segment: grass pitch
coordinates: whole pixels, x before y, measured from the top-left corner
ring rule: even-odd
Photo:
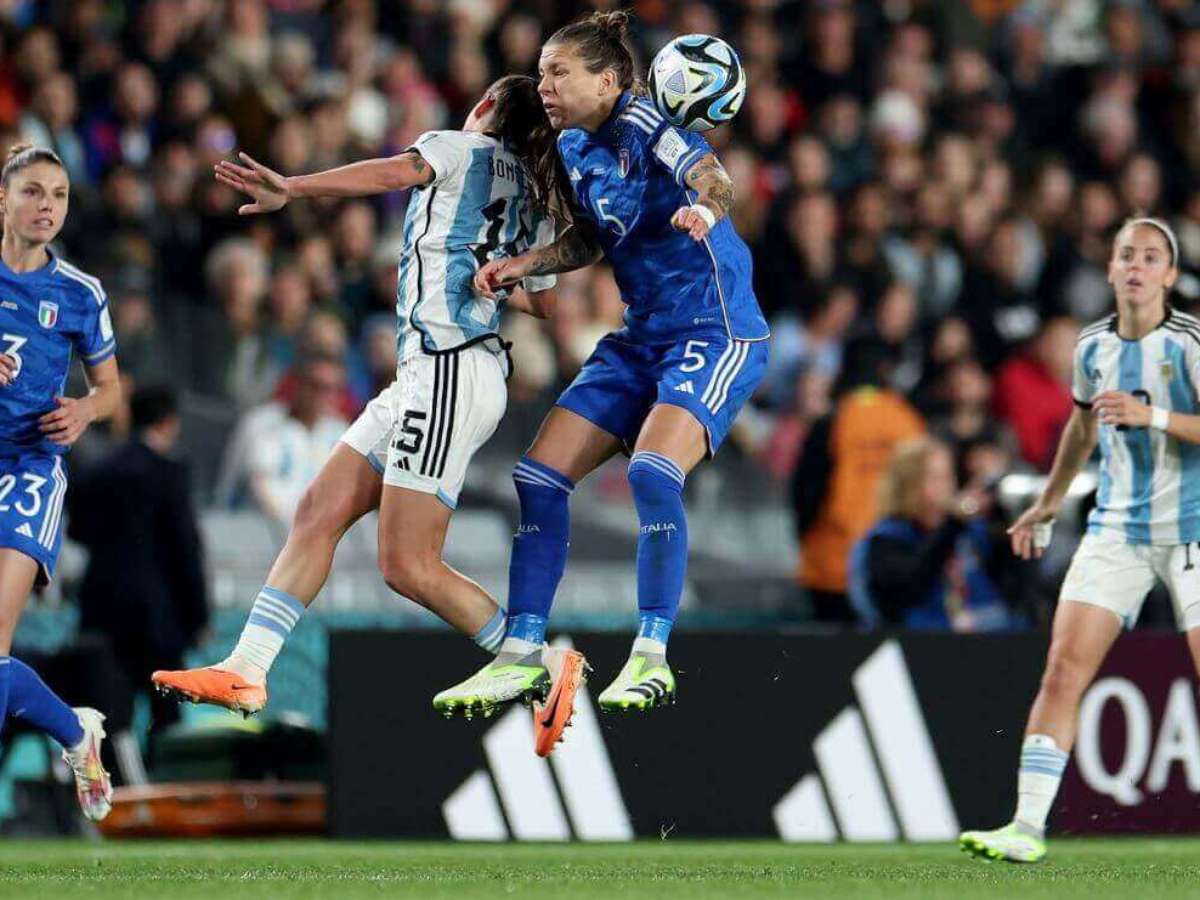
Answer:
[[[202,898],[274,900],[278,898],[373,898],[393,896],[444,898],[622,898],[659,897],[716,898],[786,897],[791,898],[1001,898],[1169,898],[1200,897],[1200,839],[1140,840],[1055,840],[1047,862],[1033,866],[1002,865],[969,859],[952,846],[791,846],[774,843],[688,842],[670,840],[626,845],[469,845],[322,841],[314,840],[215,842],[3,842],[0,846],[0,897],[51,898]]]

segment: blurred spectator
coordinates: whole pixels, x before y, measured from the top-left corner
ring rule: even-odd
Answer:
[[[153,733],[180,719],[179,704],[150,691],[149,675],[155,670],[182,668],[185,651],[198,643],[209,618],[200,536],[191,499],[188,466],[172,456],[181,429],[176,397],[170,389],[148,385],[137,388],[131,399],[133,439],[94,466],[75,475],[68,497],[70,535],[89,550],[89,562],[79,592],[81,630],[101,633],[108,639],[125,674],[129,706],[120,717],[130,716],[134,697],[145,694],[150,699]]]
[[[291,403],[273,401],[250,411],[240,421],[227,449],[217,489],[219,505],[251,506],[285,529],[289,526],[303,492],[323,464],[347,425],[347,420],[338,413],[337,403],[345,382],[344,368],[338,358],[313,356],[302,362]]]
[[[796,528],[802,546],[797,578],[807,592],[817,621],[852,623],[856,617],[847,597],[847,562],[851,546],[875,520],[877,482],[887,467],[894,447],[905,440],[921,435],[925,429],[921,417],[900,394],[883,386],[883,365],[870,356],[861,361],[850,359],[833,410],[811,427],[791,485]]]
[[[1018,440],[1022,459],[1042,472],[1048,472],[1063,428],[1073,409],[1070,391],[1074,348],[1079,332],[1079,325],[1072,319],[1061,317],[1048,320],[1025,352],[1008,360],[997,373],[994,406],[996,414],[1012,428]]]
[[[926,630],[982,631],[1010,627],[1011,619],[1000,593],[987,569],[994,556],[1006,553],[1001,542],[998,548],[989,538],[985,517],[993,502],[989,493],[977,487],[957,488],[952,455],[946,446],[933,439],[916,439],[897,447],[880,484],[879,519],[855,546],[851,554],[850,597],[861,622],[869,626],[894,625]]]
[[[795,396],[797,379],[801,372],[811,372],[822,375],[832,383],[840,374],[844,340],[859,310],[859,298],[852,287],[842,284],[833,286],[809,309],[804,320],[785,314],[772,322],[772,347],[766,375],[758,390],[771,406],[781,408],[788,406]]]
[[[262,301],[267,289],[267,258],[257,246],[247,238],[230,238],[218,246],[206,261],[206,282],[215,306],[203,320],[205,327],[198,345],[206,349],[195,358],[195,378],[207,393],[232,401],[241,409],[256,405],[270,395],[274,383],[264,378],[270,364],[262,341],[260,318]]]

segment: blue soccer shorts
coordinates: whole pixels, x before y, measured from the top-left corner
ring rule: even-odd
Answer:
[[[51,580],[62,542],[63,506],[67,488],[67,474],[62,455],[37,452],[15,457],[0,457],[0,546],[16,550],[34,559],[39,565],[38,585],[46,585]]]
[[[715,454],[727,435],[737,415],[765,374],[768,352],[767,341],[737,341],[724,334],[706,334],[666,344],[647,344],[631,341],[625,329],[605,336],[556,403],[621,439],[628,451],[634,446],[643,423],[654,404],[668,404],[688,409],[707,431],[709,457]]]

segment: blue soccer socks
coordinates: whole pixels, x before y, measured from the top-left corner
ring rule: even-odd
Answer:
[[[76,712],[45,684],[33,669],[16,658],[8,657],[8,710],[9,714],[23,719],[49,734],[65,749],[75,748],[85,736]]]
[[[648,451],[639,451],[632,456],[627,473],[640,523],[637,551],[638,604],[641,621],[639,635],[665,645],[681,599],[688,554],[687,522],[682,497],[686,475],[675,462],[664,455]]]
[[[569,497],[574,488],[572,481],[552,468],[528,457],[522,457],[512,473],[520,504],[520,523],[513,539],[509,575],[508,618],[508,636],[535,644],[542,643],[554,596],[565,569],[569,543]]]

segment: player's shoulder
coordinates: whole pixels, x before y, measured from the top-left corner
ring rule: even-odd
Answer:
[[[1082,347],[1101,338],[1106,334],[1115,333],[1116,329],[1117,314],[1113,313],[1098,320],[1086,326],[1081,330],[1077,339],[1077,346]]]
[[[618,114],[618,120],[630,126],[635,140],[650,141],[659,133],[663,127],[669,124],[649,99],[641,96],[634,96]]]
[[[588,135],[585,130],[577,128],[568,128],[559,132],[556,140],[560,153],[576,153],[580,151],[588,140]]]
[[[107,297],[99,278],[84,271],[61,257],[56,260],[54,274],[55,281],[70,295],[80,301],[97,307],[102,306],[107,302]]]
[[[1196,345],[1200,345],[1200,319],[1187,313],[1172,309],[1163,325],[1164,329]]]

